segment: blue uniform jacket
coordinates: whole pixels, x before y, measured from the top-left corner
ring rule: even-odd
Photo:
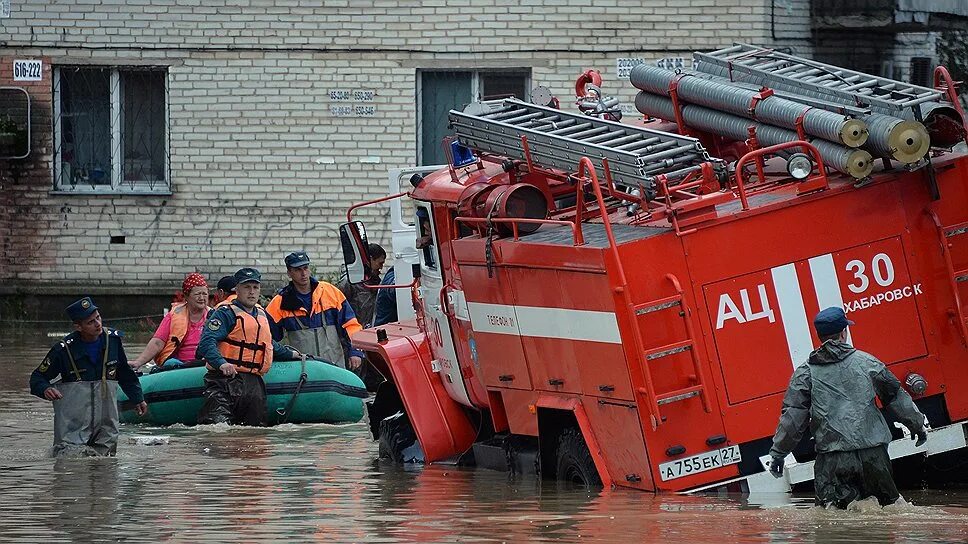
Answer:
[[[396,302],[396,289],[378,289],[376,297],[376,306],[374,322],[374,326],[377,326],[392,322],[398,321],[398,314]],[[392,266],[386,273],[381,283],[383,285],[393,285],[395,281],[395,273]]]
[[[236,317],[234,311],[228,305],[214,309],[210,314],[196,350],[196,358],[204,360],[215,369],[226,362],[218,348],[218,343],[228,337],[236,325]],[[293,360],[294,356],[292,349],[273,340],[273,360]],[[246,311],[235,299],[232,303]],[[256,316],[256,310],[249,311],[250,315]]]
[[[131,402],[137,404],[144,400],[138,376],[129,366],[121,341],[122,331],[105,328],[101,338],[106,336],[107,340],[98,360],[91,360],[84,348],[78,332],[71,333],[52,347],[43,361],[32,373],[30,379],[30,393],[43,399],[44,393],[51,385],[51,381],[60,376],[62,382],[87,381],[100,381],[105,372],[104,363],[104,349],[109,349],[106,365],[106,373],[107,379],[116,381]],[[79,375],[75,374],[68,353],[73,357]]]
[[[357,319],[354,310],[340,290],[333,285],[310,278],[310,291],[313,295],[313,310],[307,312],[297,295],[294,286],[291,282],[277,292],[266,308],[274,340],[282,340],[285,330],[294,331],[304,328],[316,328],[329,325],[337,328],[344,351],[349,356],[365,357],[364,352],[351,346],[349,336],[359,331],[363,328]]]

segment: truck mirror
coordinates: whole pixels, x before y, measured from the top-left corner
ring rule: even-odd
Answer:
[[[340,240],[347,277],[350,283],[362,283],[365,279],[370,265],[367,248],[368,244],[364,226],[361,221],[355,221],[339,226]]]
[[[412,269],[412,277],[415,279],[419,279],[421,276],[421,268],[419,263],[416,263],[411,265]]]

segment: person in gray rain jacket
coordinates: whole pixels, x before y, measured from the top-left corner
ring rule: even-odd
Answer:
[[[798,443],[809,424],[815,440],[817,456],[814,468],[816,499],[817,505],[844,508],[853,501],[874,496],[882,506],[894,503],[900,496],[894,483],[887,444],[893,439],[887,422],[875,403],[875,397],[901,423],[909,429],[918,446],[923,445],[927,438],[924,418],[898,380],[877,358],[846,343],[848,325],[853,325],[840,307],[832,307],[821,311],[813,322],[822,344],[794,372],[785,395],[780,420],[772,443],[770,470],[776,478],[782,475],[784,459]]]

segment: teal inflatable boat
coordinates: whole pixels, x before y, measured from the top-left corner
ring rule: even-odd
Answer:
[[[362,380],[351,371],[321,361],[307,360],[305,364],[305,380],[300,380],[304,369],[300,361],[276,361],[264,377],[267,395],[268,421],[270,425],[282,423],[346,423],[357,422],[362,418],[364,409],[362,399],[368,396]],[[194,425],[203,399],[205,366],[197,366],[162,371],[142,376],[140,382],[149,410],[142,418],[135,413],[133,405],[119,388],[118,399],[122,422],[161,425],[181,424]]]

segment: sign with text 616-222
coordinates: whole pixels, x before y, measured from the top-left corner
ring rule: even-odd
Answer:
[[[42,61],[31,59],[27,60],[23,59],[17,59],[13,61],[13,76],[14,81],[42,81]]]

